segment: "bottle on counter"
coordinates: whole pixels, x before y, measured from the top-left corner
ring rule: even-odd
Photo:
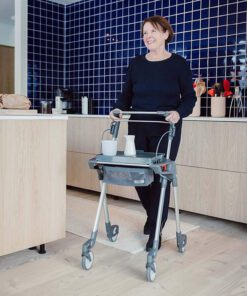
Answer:
[[[88,114],[93,114],[94,113],[93,110],[94,112],[93,107],[93,99],[91,98],[89,98],[88,103]]]
[[[88,113],[88,98],[87,96],[83,96],[82,98],[81,96],[81,102],[82,100],[81,104],[81,108],[82,112],[81,112],[82,114],[87,115]]]

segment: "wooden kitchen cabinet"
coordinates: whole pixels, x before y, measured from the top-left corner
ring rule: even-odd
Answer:
[[[225,118],[221,119],[201,118],[196,119],[190,118],[184,119],[181,144],[177,159],[179,208],[184,210],[239,222],[247,223],[247,158],[246,154],[247,140],[247,120],[243,119],[229,119]],[[94,117],[88,117],[80,116],[76,117],[70,116],[68,126],[68,165],[67,184],[76,187],[99,191],[99,186],[96,171],[88,169],[88,160],[96,154],[100,152],[100,141],[103,130],[109,128],[110,120],[106,117],[102,116]],[[138,200],[134,187],[129,187],[110,185],[108,188],[108,193],[119,196]],[[124,150],[124,139],[123,135],[127,133],[127,124],[122,122],[119,137],[118,150]],[[174,207],[172,194],[170,205]]]
[[[21,250],[40,245],[65,237],[66,209],[66,167],[67,121],[64,117],[40,116],[0,116],[0,229],[0,256]]]
[[[96,169],[94,170],[90,169],[88,165],[88,160],[101,152],[101,144],[102,134],[105,130],[109,129],[111,121],[109,117],[103,116],[100,117],[70,116],[68,123],[68,144],[67,163],[68,167],[67,172],[67,185],[96,191],[100,191],[100,187]],[[114,185],[107,185],[107,193],[118,196],[139,200],[135,190],[133,187],[120,186]],[[118,139],[118,150],[123,150],[125,145],[124,134],[127,134],[127,122],[122,122],[119,132]],[[104,134],[104,139],[111,138],[108,131]]]

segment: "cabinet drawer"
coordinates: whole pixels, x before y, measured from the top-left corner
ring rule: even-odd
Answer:
[[[247,173],[247,159],[246,155],[247,137],[247,123],[243,122],[227,122],[183,121],[183,127],[182,138],[180,148],[177,159],[177,164],[186,166],[190,166],[229,171]]]
[[[105,117],[100,118],[76,118],[70,117],[68,121],[68,151],[73,152],[80,152],[90,154],[99,154],[101,151],[101,142],[104,131],[110,128],[111,120]],[[118,140],[118,150],[124,150],[125,142],[123,134],[127,134],[127,122],[121,122],[119,131]],[[104,135],[104,139],[110,139],[111,135],[107,131]]]
[[[68,152],[67,155],[67,185],[96,191],[100,191],[100,187],[98,179],[97,171],[89,168],[88,163],[89,159],[94,157],[94,155],[92,154],[88,154],[73,152]]]
[[[247,174],[215,170],[196,168],[191,167],[177,166],[178,178],[178,187],[179,207],[184,210],[216,217],[240,222],[247,223]],[[173,193],[171,194],[171,206],[174,206]]]

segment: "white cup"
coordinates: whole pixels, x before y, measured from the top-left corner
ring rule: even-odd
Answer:
[[[56,108],[52,108],[52,114],[60,114],[59,110]]]
[[[108,156],[115,156],[117,153],[117,141],[115,140],[102,140],[101,145],[102,143],[102,154]]]

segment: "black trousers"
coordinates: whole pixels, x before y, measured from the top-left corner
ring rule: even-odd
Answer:
[[[129,122],[128,129],[128,133],[135,136],[135,145],[137,150],[143,150],[146,152],[156,152],[157,146],[159,141],[161,137],[165,132],[169,130],[169,124],[155,123],[151,123]],[[157,217],[161,189],[160,176],[155,174],[154,177],[154,182],[148,186],[144,187],[136,187],[137,192],[140,200],[147,214],[151,229],[155,229]],[[179,147],[181,135],[182,125],[181,119],[176,125],[176,129],[175,136],[172,143],[170,155],[170,159],[174,161],[176,158]],[[162,226],[164,227],[168,214],[168,210],[170,198],[170,180],[168,182],[165,194],[165,198],[162,216]],[[158,152],[166,153],[168,141],[168,133],[162,140],[159,147]]]

